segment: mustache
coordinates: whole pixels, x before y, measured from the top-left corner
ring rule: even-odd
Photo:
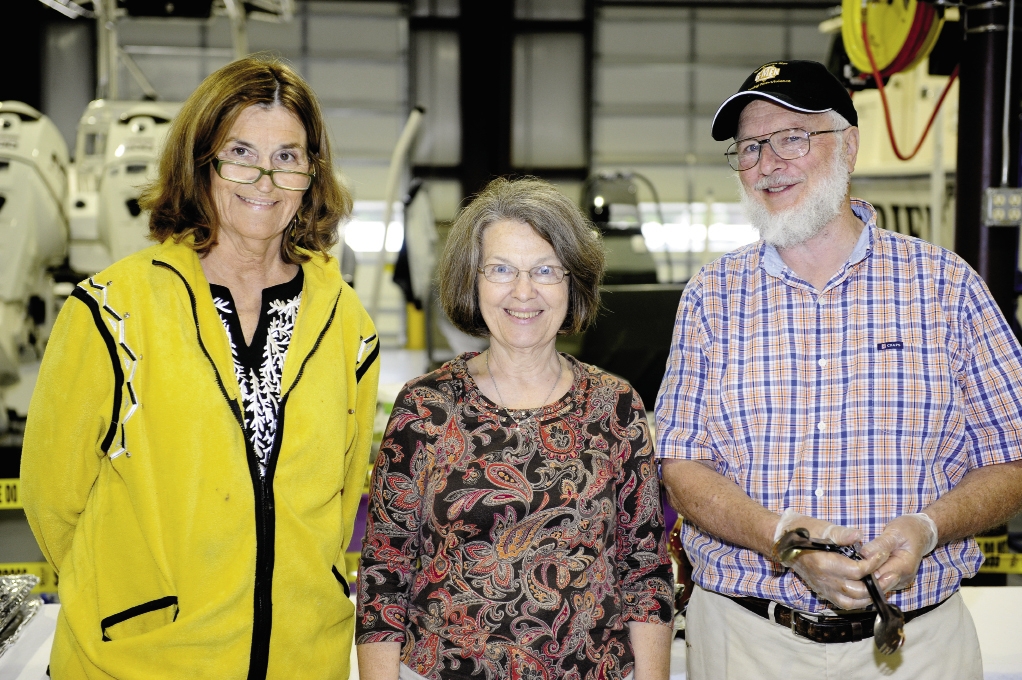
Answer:
[[[806,177],[802,176],[779,173],[762,178],[754,185],[754,189],[762,191],[767,189],[781,187],[804,182],[806,181]]]

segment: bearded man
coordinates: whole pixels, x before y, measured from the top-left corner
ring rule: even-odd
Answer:
[[[763,238],[704,267],[687,285],[678,312],[671,356],[657,403],[658,454],[671,503],[686,518],[682,537],[696,584],[687,613],[688,677],[693,680],[724,678],[916,678],[958,680],[983,677],[977,632],[958,591],[962,579],[975,575],[983,558],[972,535],[1014,516],[1022,503],[1022,351],[980,277],[955,254],[909,236],[878,229],[873,206],[848,194],[859,143],[856,110],[843,86],[817,62],[787,61],[763,65],[717,111],[711,130],[715,140],[736,139],[727,152],[749,216]],[[872,574],[886,599],[905,613],[905,645],[892,654],[879,653],[872,638],[877,615],[863,579]],[[796,527],[806,529],[811,539],[857,548],[861,561],[831,551],[775,552],[775,542]]]

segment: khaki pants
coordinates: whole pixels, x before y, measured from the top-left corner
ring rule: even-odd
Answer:
[[[905,624],[905,645],[893,655],[885,656],[876,651],[872,638],[852,643],[817,643],[795,635],[791,630],[752,613],[724,596],[695,587],[686,613],[687,680],[872,680],[886,678],[905,680],[982,680],[983,674],[978,636],[972,618],[958,592],[936,609]]]

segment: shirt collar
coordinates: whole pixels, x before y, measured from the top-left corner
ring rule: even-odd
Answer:
[[[853,212],[865,225],[848,259],[842,269],[844,270],[864,260],[872,251],[875,240],[876,220],[877,214],[872,205],[860,199],[852,198],[850,202],[850,206]],[[784,271],[789,269],[773,245],[761,241],[761,265],[767,274],[782,279]]]

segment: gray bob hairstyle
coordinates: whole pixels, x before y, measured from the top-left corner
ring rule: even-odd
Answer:
[[[457,328],[478,338],[490,335],[478,306],[478,269],[481,265],[483,233],[488,226],[501,221],[514,221],[530,225],[541,238],[550,243],[557,257],[570,274],[567,278],[569,289],[568,309],[559,333],[568,334],[581,332],[595,320],[600,306],[599,286],[605,267],[604,250],[598,233],[578,207],[549,183],[533,178],[512,180],[499,178],[489,183],[458,215],[453,224],[437,269],[440,301],[447,316]]]

